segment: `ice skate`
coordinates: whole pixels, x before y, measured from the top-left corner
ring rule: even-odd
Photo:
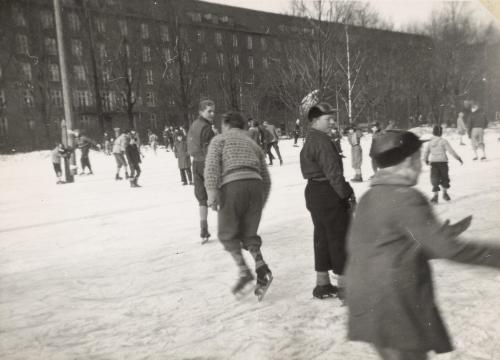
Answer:
[[[237,299],[241,299],[244,296],[249,293],[252,288],[252,287],[248,285],[253,282],[254,278],[254,277],[250,271],[251,270],[247,270],[245,273],[241,274],[236,283],[231,290],[233,294]]]
[[[313,290],[313,297],[320,299],[323,299],[333,297],[338,293],[338,288],[335,286],[331,284],[326,284],[328,285],[317,285]]]
[[[187,182],[182,182],[182,184],[183,186],[188,185]]]
[[[65,184],[65,182],[61,180],[59,180],[55,183],[58,184]]]
[[[434,204],[437,204],[438,202],[438,195],[436,194],[431,198],[430,202]]]
[[[477,156],[472,159],[474,161],[478,160],[478,157]]]
[[[450,201],[451,199],[447,192],[444,192],[443,195],[443,199],[446,201]]]
[[[256,271],[257,275],[257,282],[254,293],[257,297],[259,302],[263,299],[273,279],[272,273],[271,272],[267,265],[264,265],[259,267]]]
[[[207,228],[202,228],[201,231],[200,236],[202,240],[201,239],[201,243],[202,245],[208,242],[210,238],[211,234],[209,233]]]
[[[486,160],[486,156],[483,156],[479,159],[482,161]]]
[[[119,176],[121,175],[117,174],[115,176],[115,180],[123,180],[123,178]]]

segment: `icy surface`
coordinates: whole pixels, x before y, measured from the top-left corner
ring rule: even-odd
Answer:
[[[273,188],[259,229],[263,239],[263,253],[274,274],[274,281],[263,302],[258,303],[252,294],[238,302],[229,293],[238,273],[230,257],[216,240],[200,246],[198,211],[192,187],[182,185],[173,153],[144,151],[142,189],[132,189],[126,181],[114,181],[115,159],[96,152],[90,153],[95,175],[77,177],[74,184],[56,185],[49,152],[42,152],[0,157],[0,359],[7,359],[367,359],[377,359],[370,346],[346,341],[346,309],[336,300],[313,300],[311,292],[315,281],[312,248],[312,225],[303,197],[305,183],[300,174],[299,149],[286,140],[279,142],[285,165],[271,167]],[[500,271],[436,261],[433,265],[439,303],[457,349],[454,353],[432,357],[436,359],[500,359]],[[473,241],[482,239],[500,244],[499,212],[500,192],[500,143],[496,132],[491,131],[486,135],[488,162],[473,162],[470,146],[459,146],[457,136],[451,132],[446,136],[465,161],[463,167],[450,158],[451,202],[439,204],[435,209],[440,218],[455,221],[473,213],[475,219],[466,235]],[[372,173],[367,153],[371,139],[368,134],[362,141],[365,157],[362,173],[366,179]],[[425,165],[419,188],[430,193],[429,170]],[[348,145],[344,140],[346,178],[352,178]],[[358,197],[368,188],[368,182],[353,185]],[[211,212],[209,218],[210,231],[216,235],[216,214]]]

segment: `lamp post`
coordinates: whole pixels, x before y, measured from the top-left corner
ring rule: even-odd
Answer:
[[[63,100],[65,119],[61,125],[62,135],[62,141],[65,146],[72,149],[73,147],[73,137],[69,136],[73,127],[73,117],[70,99],[70,90],[68,80],[65,54],[64,47],[64,42],[62,28],[62,22],[60,0],[53,0],[56,31],[59,61],[61,76],[61,80],[63,96]],[[73,171],[69,171],[76,167],[74,153],[72,153],[70,160],[71,165],[67,164],[68,158],[64,157],[65,166],[66,182],[74,182]]]

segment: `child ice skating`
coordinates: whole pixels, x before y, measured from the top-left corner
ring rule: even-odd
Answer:
[[[239,277],[231,292],[237,296],[244,294],[249,285],[255,278],[243,258],[242,249],[248,250],[254,259],[257,278],[255,292],[260,302],[273,278],[270,270],[263,258],[261,251],[262,240],[257,233],[263,209],[268,197],[271,183],[264,154],[259,146],[249,136],[245,128],[245,121],[239,112],[229,112],[223,116],[223,133],[213,138],[208,149],[204,174],[209,206],[218,212],[218,237],[225,249],[230,253],[239,269]]]
[[[178,160],[178,166],[180,171],[181,181],[183,185],[187,185],[189,180],[189,185],[193,185],[192,179],[191,164],[191,159],[187,151],[187,143],[185,137],[180,133],[179,133],[174,144],[174,152],[175,156]]]
[[[136,187],[141,187],[138,184],[138,179],[141,173],[140,162],[141,164],[141,154],[138,146],[137,145],[135,137],[130,137],[130,141],[127,145],[125,150],[131,173],[130,174],[130,186],[135,188]]]
[[[434,259],[446,259],[458,262],[500,268],[500,247],[472,241],[463,241],[457,238],[470,224],[471,216],[451,226],[447,220],[443,225],[436,217],[426,197],[414,188],[421,172],[421,141],[411,132],[391,130],[384,133],[376,142],[373,154],[380,168],[371,182],[371,188],[363,196],[358,204],[348,238],[348,261],[346,271],[346,302],[348,306],[348,338],[352,341],[360,341],[372,344],[383,360],[426,360],[428,352],[444,353],[452,351],[451,342],[435,301],[430,261]]]
[[[70,154],[70,152],[62,145],[64,144],[58,143],[51,153],[51,156],[53,167],[57,177],[57,184],[61,184],[65,183],[62,179],[61,159],[66,156]]]
[[[424,153],[425,163],[431,166],[430,177],[434,195],[431,200],[431,203],[438,203],[438,197],[441,186],[443,193],[443,199],[447,201],[451,201],[448,192],[450,185],[449,172],[447,152],[451,154],[458,161],[463,164],[462,160],[454,150],[446,139],[442,139],[442,127],[437,125],[433,127],[433,137],[425,148]]]

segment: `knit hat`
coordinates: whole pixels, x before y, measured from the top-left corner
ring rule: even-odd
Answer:
[[[397,130],[387,130],[374,140],[371,156],[377,163],[380,168],[383,168],[395,165],[403,161],[407,157],[418,151],[424,141],[420,140],[416,135],[409,131]]]
[[[442,135],[442,131],[443,131],[442,127],[438,125],[435,125],[433,128],[433,135],[436,136],[440,136]]]

